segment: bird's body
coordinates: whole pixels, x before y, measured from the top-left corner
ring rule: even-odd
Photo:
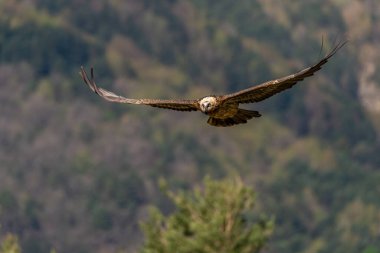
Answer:
[[[219,102],[218,105],[213,108],[210,108],[209,111],[205,111],[204,113],[209,116],[212,117],[219,119],[223,119],[233,117],[238,112],[239,108],[239,104],[235,102],[233,103],[223,103]],[[216,102],[217,101],[220,99],[216,98]]]
[[[229,126],[237,124],[246,123],[250,119],[254,117],[260,117],[261,115],[256,111],[252,111],[241,109],[239,107],[239,103],[235,102],[223,102],[223,96],[208,96],[199,100],[198,103],[201,111],[209,116],[208,124],[215,126]]]
[[[216,96],[212,95],[196,100],[189,100],[181,99],[173,100],[151,99],[132,99],[119,96],[114,93],[98,87],[94,81],[93,69],[91,69],[91,79],[88,78],[82,66],[80,73],[85,83],[96,93],[105,99],[112,102],[146,105],[167,109],[182,111],[200,111],[209,116],[207,123],[213,126],[230,126],[238,124],[245,123],[250,119],[261,116],[259,112],[239,108],[240,103],[252,103],[261,101],[282,91],[290,88],[298,82],[307,77],[311,76],[323,66],[346,42],[342,42],[337,44],[331,52],[314,65],[296,73],[282,78],[266,82],[262,84],[245,89],[231,94]]]

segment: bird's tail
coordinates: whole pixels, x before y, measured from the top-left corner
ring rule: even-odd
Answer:
[[[242,109],[238,109],[238,111],[233,117],[222,119],[211,117],[208,119],[207,123],[213,126],[224,127],[231,126],[233,125],[247,123],[248,120],[253,118],[254,117],[260,117],[261,115],[258,111],[254,111]]]

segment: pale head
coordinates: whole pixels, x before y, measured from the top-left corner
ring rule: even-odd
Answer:
[[[212,111],[215,107],[217,103],[217,101],[215,97],[209,96],[210,97],[205,97],[200,100],[199,103],[200,107],[202,112],[206,113]]]

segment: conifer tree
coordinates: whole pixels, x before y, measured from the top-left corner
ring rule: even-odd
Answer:
[[[150,217],[146,222],[142,224],[142,228],[145,235],[145,242],[141,250],[141,253],[257,253],[262,249],[273,230],[273,219],[264,218],[256,219],[252,211],[255,200],[255,195],[252,189],[244,185],[240,178],[236,177],[233,179],[228,179],[217,181],[205,178],[203,188],[197,188],[191,192],[184,192],[174,193],[168,190],[164,190],[167,195],[173,202],[176,208],[172,214],[166,217],[156,208],[151,208]]]

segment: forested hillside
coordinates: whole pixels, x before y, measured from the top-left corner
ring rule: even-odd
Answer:
[[[206,174],[214,178],[225,178],[236,173],[258,192],[257,211],[276,218],[274,234],[265,249],[266,253],[380,253],[380,106],[380,2],[376,0],[284,0],[109,0],[1,0],[0,8],[0,235],[11,233],[18,235],[23,252],[44,253],[54,248],[59,252],[135,252],[143,244],[138,222],[146,218],[148,205],[156,205],[165,213],[172,212],[172,205],[158,190],[158,178],[165,178],[171,189],[188,189],[200,183]],[[263,116],[245,124],[229,128],[217,128],[206,125],[207,117],[198,112],[178,112],[148,107],[108,103],[95,95],[83,83],[78,73],[82,64],[87,70],[93,65],[98,84],[119,94],[136,98],[193,98],[236,91],[267,80],[287,75],[315,63],[340,40],[347,37],[351,40],[320,72],[296,86],[261,103],[245,106],[260,111]]]

